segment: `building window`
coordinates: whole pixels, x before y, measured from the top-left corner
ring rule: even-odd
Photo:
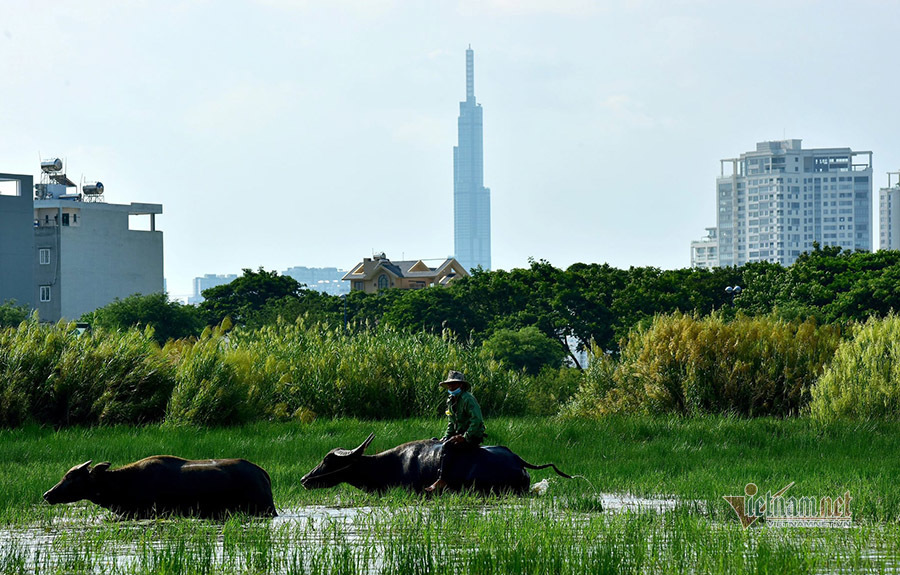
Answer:
[[[379,275],[377,282],[378,290],[387,289],[389,286],[389,280],[386,274]]]
[[[39,248],[39,261],[40,265],[50,265],[50,248]]]
[[[364,288],[364,282],[362,281],[356,280],[354,281],[353,282],[353,290],[363,290]]]
[[[51,302],[51,286],[47,285],[41,285],[40,288],[40,302]]]

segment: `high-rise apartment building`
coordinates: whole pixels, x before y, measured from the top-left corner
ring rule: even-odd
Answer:
[[[900,250],[900,172],[888,172],[888,187],[880,189],[879,199],[880,231],[880,250]],[[897,182],[891,184],[892,176],[897,176]]]
[[[814,241],[823,246],[837,246],[852,250],[860,249],[870,251],[872,246],[872,151],[859,152],[846,148],[802,149],[800,139],[758,143],[755,151],[744,153],[738,158],[720,160],[721,173],[717,180],[717,214],[718,266],[723,267],[761,261],[791,265],[802,252],[812,251]]]
[[[486,270],[491,269],[491,245],[490,190],[483,185],[483,117],[481,104],[476,103],[474,91],[474,54],[471,46],[466,52],[466,100],[460,103],[460,114],[458,120],[458,145],[454,147],[454,245],[455,257],[467,271],[479,265]]]

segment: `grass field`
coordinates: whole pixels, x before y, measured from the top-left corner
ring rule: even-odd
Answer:
[[[900,490],[896,489],[896,461],[900,461],[900,423],[814,425],[809,419],[653,418],[628,417],[596,421],[541,419],[488,419],[489,442],[507,445],[531,463],[555,462],[561,469],[586,479],[563,480],[548,470],[532,472],[533,481],[551,477],[551,490],[542,497],[495,499],[459,496],[424,499],[398,491],[382,496],[366,495],[350,487],[305,491],[298,481],[332,447],[354,448],[373,430],[376,434],[370,453],[413,439],[442,434],[439,420],[376,422],[342,420],[297,424],[264,424],[228,429],[157,427],[49,430],[29,428],[0,433],[0,572],[217,573],[247,572],[540,573],[696,572],[700,573],[889,572],[900,567]],[[223,523],[181,519],[142,522],[112,521],[105,511],[89,503],[49,507],[40,498],[72,465],[91,459],[120,465],[160,452],[191,458],[245,457],[269,470],[280,519],[254,522],[238,517]],[[744,530],[722,495],[740,495],[750,481],[772,493],[792,482],[795,496],[852,496],[853,528],[783,529],[760,524]],[[675,500],[667,511],[600,511],[598,491]]]

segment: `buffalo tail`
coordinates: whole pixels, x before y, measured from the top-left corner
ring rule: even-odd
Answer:
[[[565,478],[572,479],[572,476],[565,473],[560,470],[552,463],[541,465],[534,465],[527,462],[520,457],[518,457],[523,466],[530,469],[544,469],[550,467],[559,475]]]

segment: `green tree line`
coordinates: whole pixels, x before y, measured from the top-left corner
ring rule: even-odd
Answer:
[[[729,268],[664,270],[653,267],[615,268],[606,264],[575,264],[563,270],[544,260],[531,261],[528,268],[492,271],[477,270],[447,287],[416,290],[386,290],[373,295],[355,291],[343,298],[308,289],[291,278],[272,271],[247,269],[233,282],[204,291],[205,301],[196,307],[168,301],[163,294],[126,298],[87,315],[84,320],[111,330],[134,326],[152,326],[158,342],[199,335],[205,327],[218,325],[227,318],[236,325],[257,328],[274,324],[279,317],[291,321],[298,317],[356,331],[375,326],[387,326],[400,331],[440,334],[448,330],[472,344],[486,344],[502,357],[504,349],[531,349],[528,358],[513,350],[504,359],[516,368],[537,371],[544,365],[557,366],[565,356],[578,365],[566,342],[572,340],[616,354],[631,329],[647,326],[657,314],[685,313],[705,315],[718,311],[728,318],[740,313],[751,316],[773,315],[788,320],[814,319],[821,324],[844,324],[887,315],[892,310],[900,310],[900,251],[851,252],[832,247],[816,248],[788,267],[764,262]],[[724,290],[727,286],[742,286],[740,295],[733,297]]]

